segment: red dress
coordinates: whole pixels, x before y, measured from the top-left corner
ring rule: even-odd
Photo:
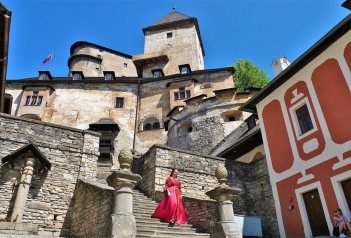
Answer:
[[[167,191],[164,197],[159,204],[154,213],[151,218],[159,218],[165,221],[172,223],[181,224],[185,224],[186,222],[186,218],[180,191],[181,185],[180,183],[177,179],[170,177],[166,180],[165,190],[169,191],[171,193],[169,197]]]

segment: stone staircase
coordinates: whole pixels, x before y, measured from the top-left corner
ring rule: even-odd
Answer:
[[[133,190],[134,194],[133,199],[133,215],[135,216],[137,229],[137,238],[145,238],[149,237],[158,238],[168,238],[170,237],[175,238],[179,237],[190,238],[210,238],[210,234],[204,233],[197,233],[195,228],[193,228],[191,224],[177,225],[171,226],[167,223],[163,222],[158,219],[151,218],[152,213],[154,212],[157,206],[157,203],[148,198],[143,194],[137,190]]]

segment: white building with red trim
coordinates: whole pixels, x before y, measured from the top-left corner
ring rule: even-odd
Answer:
[[[320,40],[245,104],[241,109],[246,111],[257,112],[260,120],[262,134],[273,192],[281,237],[297,238],[302,237],[313,237],[331,234],[333,229],[333,211],[339,207],[350,220],[351,216],[351,71],[351,14]]]

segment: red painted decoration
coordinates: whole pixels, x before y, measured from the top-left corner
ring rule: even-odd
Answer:
[[[345,78],[336,59],[329,59],[314,70],[312,77],[312,81],[326,122],[333,141],[338,144],[343,144],[351,139],[351,108],[350,104],[351,100],[351,95],[350,90],[345,80]]]
[[[279,100],[274,100],[266,105],[262,111],[262,115],[264,119],[264,126],[269,147],[273,169],[278,173],[280,173],[292,167],[294,160],[292,152],[288,135],[285,124]]]

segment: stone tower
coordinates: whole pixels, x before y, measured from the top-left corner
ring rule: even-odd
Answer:
[[[134,56],[133,60],[138,70],[138,75],[147,78],[172,75],[204,69],[204,63],[203,58],[205,54],[202,42],[198,23],[196,18],[187,16],[174,10],[150,26],[143,28],[143,31],[145,36],[144,51],[143,55]]]

